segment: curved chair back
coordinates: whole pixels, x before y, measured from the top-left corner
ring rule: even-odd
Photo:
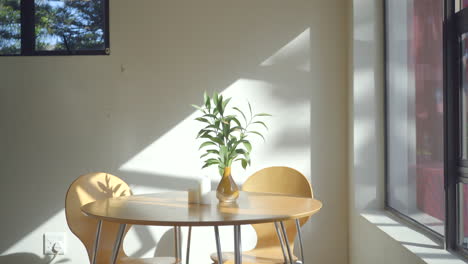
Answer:
[[[258,171],[249,177],[242,187],[242,191],[273,193],[283,194],[313,198],[313,191],[310,183],[306,177],[298,171],[288,167],[269,167]],[[273,223],[267,223],[265,224],[255,224],[253,227],[257,234],[257,240],[256,249],[264,248],[275,247],[279,244],[275,228]],[[290,220],[284,222],[288,236],[291,249],[293,249],[295,237],[297,233],[295,221],[294,220]],[[308,217],[303,217],[300,221],[301,226],[310,218]]]
[[[79,238],[86,248],[91,263],[98,224],[98,220],[88,216],[81,212],[81,206],[96,200],[104,199],[114,197],[131,195],[131,191],[128,185],[121,179],[113,175],[105,173],[90,173],[79,177],[71,184],[67,192],[65,208],[67,224],[73,233]],[[115,240],[118,232],[119,224],[107,222],[102,222],[100,239],[96,257],[96,263],[108,263],[110,260]],[[119,258],[125,256],[121,247],[119,250]],[[126,231],[128,231],[128,225]]]

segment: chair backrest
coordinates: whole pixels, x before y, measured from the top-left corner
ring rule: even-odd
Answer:
[[[86,248],[91,263],[92,256],[98,223],[97,219],[87,216],[81,212],[81,206],[96,200],[104,199],[112,197],[125,196],[131,195],[131,191],[128,185],[121,179],[113,175],[105,173],[92,173],[80,176],[69,186],[66,196],[65,210],[67,223],[72,232],[79,238]],[[100,237],[99,246],[96,257],[97,263],[108,263],[110,260],[114,244],[117,234],[119,226],[117,223],[103,222]],[[119,258],[126,256],[121,247],[119,250]],[[128,225],[126,231],[131,227]]]
[[[242,187],[242,191],[285,194],[313,198],[313,191],[310,183],[305,176],[296,170],[286,167],[269,167],[258,171],[249,177]],[[278,246],[279,242],[273,222],[265,224],[255,224],[253,227],[257,234],[257,243],[256,248],[262,248]],[[295,238],[297,234],[296,226],[294,220],[284,221],[291,248],[293,248]],[[309,218],[308,216],[300,219],[301,227]]]

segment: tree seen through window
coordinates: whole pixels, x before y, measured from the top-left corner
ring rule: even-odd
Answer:
[[[33,28],[34,52],[43,53],[57,51],[63,54],[73,54],[77,51],[104,51],[106,48],[106,6],[106,0],[34,0],[33,4],[34,12],[34,23]],[[21,0],[0,0],[0,55],[12,55],[21,53]]]

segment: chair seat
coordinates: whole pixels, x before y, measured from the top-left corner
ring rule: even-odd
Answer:
[[[248,251],[242,252],[242,263],[245,264],[263,263],[274,264],[284,264],[284,257],[282,251],[280,247],[273,247],[275,248],[259,249],[255,249]],[[234,252],[223,252],[223,256],[222,254],[224,264],[231,264],[235,263],[234,260]],[[218,263],[218,257],[216,253],[211,254],[211,258],[214,262],[216,264]],[[293,261],[295,262],[298,260],[296,256],[293,255]]]
[[[119,259],[118,259],[117,263],[120,264],[175,264],[175,258],[173,257],[165,257],[145,258],[135,258],[127,257],[123,257]]]

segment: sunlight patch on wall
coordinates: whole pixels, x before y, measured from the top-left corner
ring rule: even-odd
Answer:
[[[354,72],[354,87],[355,87],[353,95],[355,104],[362,106],[354,110],[354,137],[353,141],[355,150],[358,152],[369,149],[367,145],[370,139],[374,137],[376,132],[374,125],[373,119],[375,104],[376,96],[374,90],[372,89],[375,81],[373,72],[369,69],[359,69]],[[364,156],[358,153],[354,155],[354,164],[357,165],[367,161],[360,159]]]
[[[294,66],[292,67],[297,70],[306,72],[310,72],[310,30],[309,28],[304,31],[282,48],[259,65],[263,66],[282,65],[288,67]]]
[[[232,97],[230,104],[238,106],[248,114],[248,101],[252,103],[253,112],[267,112],[275,116],[266,120],[270,127],[269,131],[262,130],[266,138],[266,143],[260,137],[254,136],[250,139],[253,145],[252,160],[256,170],[268,164],[276,165],[288,164],[296,168],[304,170],[309,162],[309,148],[305,141],[297,144],[283,144],[285,134],[292,128],[299,134],[303,134],[302,138],[309,134],[310,119],[309,115],[310,107],[307,103],[291,104],[285,104],[271,93],[276,88],[266,82],[253,80],[239,79],[221,94],[226,97]],[[202,175],[207,175],[216,181],[219,175],[215,167],[201,170],[202,163],[199,157],[202,152],[198,152],[198,147],[203,141],[195,139],[198,130],[202,127],[199,122],[193,119],[200,114],[194,112],[161,137],[120,167],[120,171],[138,172],[144,175],[160,175],[185,179],[193,179]],[[233,175],[242,182],[250,172],[244,172],[237,163],[233,168]],[[257,130],[262,131],[261,125]],[[290,138],[288,140],[295,140]]]
[[[252,159],[252,166],[245,171],[237,164],[233,165],[233,175],[238,183],[242,183],[250,174],[262,168],[270,166],[289,166],[297,169],[306,175],[310,174],[310,89],[309,75],[297,75],[291,76],[290,72],[310,72],[310,30],[306,29],[295,38],[264,61],[246,78],[240,78],[220,93],[225,97],[232,97],[230,105],[235,105],[248,113],[248,106],[247,101],[251,103],[254,112],[267,112],[274,116],[265,120],[270,129],[264,132],[261,127],[257,128],[263,132],[266,138],[266,143],[260,137],[252,136],[251,141],[253,146]],[[194,112],[158,139],[122,165],[119,169],[124,172],[136,172],[149,177],[156,175],[178,179],[195,179],[202,175],[207,175],[216,183],[219,178],[219,173],[214,166],[201,171],[202,162],[199,157],[202,153],[198,151],[198,147],[203,141],[194,139],[202,125],[194,119],[200,115]],[[132,186],[138,193],[145,186]],[[281,69],[286,71],[268,71],[272,68]],[[255,78],[256,72],[261,72],[261,78]],[[157,190],[169,190],[163,186]],[[192,102],[197,105],[202,102]],[[281,79],[281,83],[276,82]]]

